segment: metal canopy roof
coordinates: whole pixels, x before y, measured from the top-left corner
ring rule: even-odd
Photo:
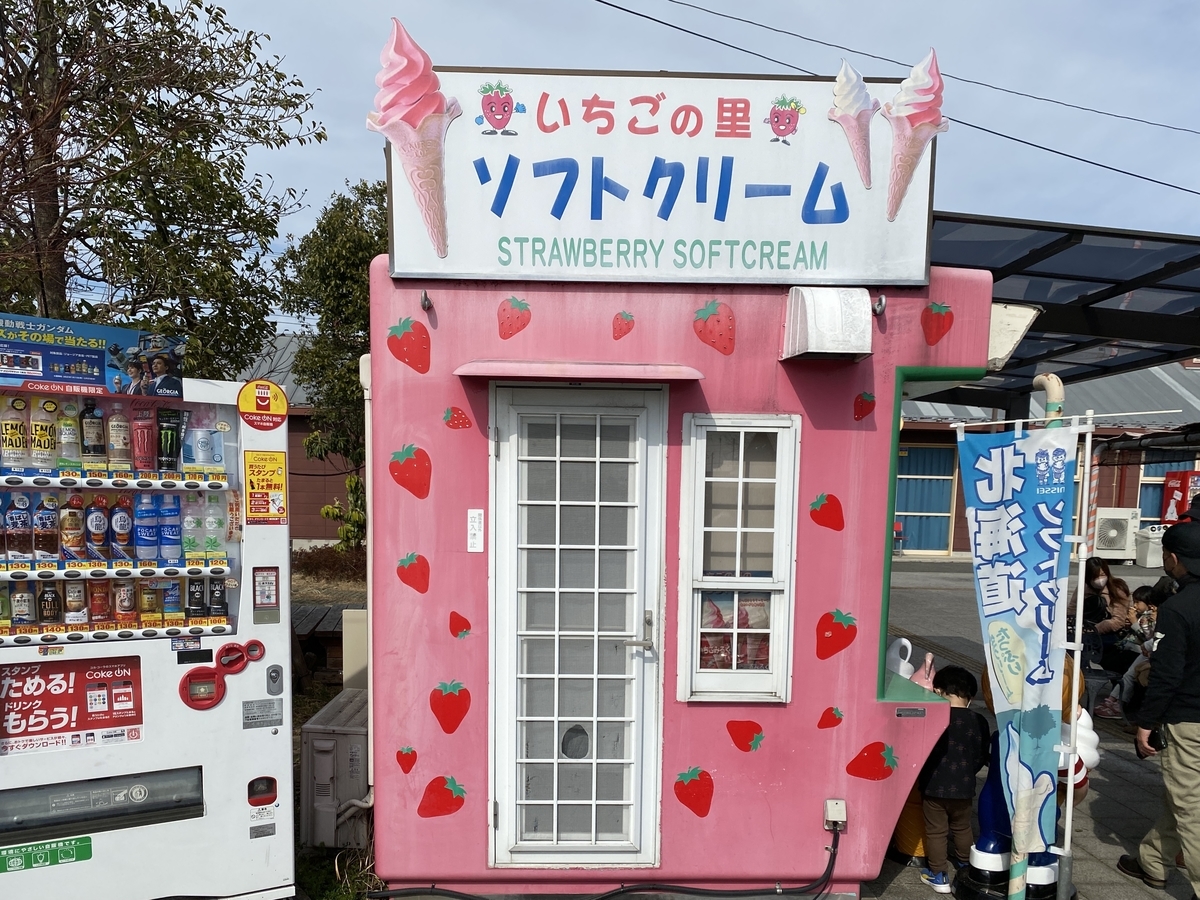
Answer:
[[[1038,306],[1042,311],[1003,369],[977,382],[921,398],[927,401],[1007,409],[1027,401],[1035,375],[1053,371],[1067,384],[1200,356],[1200,237],[1137,232],[941,212],[933,212],[931,258],[932,265],[989,269],[994,277],[994,300]]]

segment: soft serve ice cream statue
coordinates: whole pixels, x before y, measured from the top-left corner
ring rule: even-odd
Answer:
[[[445,136],[450,123],[462,113],[457,99],[447,100],[439,90],[440,84],[429,57],[413,40],[398,20],[393,17],[391,37],[381,54],[382,69],[375,78],[379,89],[375,97],[376,110],[367,114],[367,127],[385,136],[397,152],[435,251],[440,258],[447,257],[448,247],[445,196]]]
[[[898,213],[915,171],[928,145],[937,133],[948,131],[949,121],[941,116],[943,81],[938,68],[935,52],[931,49],[928,55],[912,69],[909,76],[901,82],[899,91],[890,103],[884,105],[883,113],[892,126],[893,139],[887,208],[887,221],[894,221]]]

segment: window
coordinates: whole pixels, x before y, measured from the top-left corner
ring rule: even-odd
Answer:
[[[1154,462],[1147,461],[1142,465],[1139,492],[1139,504],[1141,511],[1141,525],[1155,524],[1161,521],[1163,494],[1163,484],[1167,472],[1188,471],[1197,468],[1197,463],[1192,461]],[[1183,508],[1187,506],[1185,501]]]
[[[495,426],[502,446],[495,464],[495,609],[493,795],[497,802],[493,851],[495,865],[649,865],[656,862],[658,824],[655,798],[660,758],[656,702],[660,683],[654,626],[659,618],[662,530],[662,470],[665,460],[662,391],[496,388]]]
[[[678,698],[684,700],[783,702],[789,700],[795,563],[796,489],[800,418],[791,416],[686,416],[684,420],[683,485],[681,501]]]

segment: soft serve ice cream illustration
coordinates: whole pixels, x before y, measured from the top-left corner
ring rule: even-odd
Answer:
[[[887,219],[892,222],[896,218],[915,171],[928,145],[937,133],[948,131],[949,121],[941,116],[943,81],[938,68],[935,52],[931,49],[928,55],[912,69],[909,76],[901,82],[899,91],[890,103],[884,105],[883,113],[891,124],[893,133],[892,155],[887,204]]]
[[[870,189],[872,185],[871,168],[870,121],[881,104],[868,93],[862,75],[843,59],[834,88],[834,106],[829,110],[828,118],[841,126],[849,143],[864,187]]]
[[[457,99],[447,100],[439,90],[440,84],[429,57],[415,42],[397,19],[393,18],[391,36],[381,54],[382,69],[376,77],[376,83],[380,89],[375,98],[376,110],[367,114],[367,127],[385,136],[396,149],[435,251],[440,258],[447,257],[448,247],[445,196],[445,177],[444,154],[446,132],[450,124],[462,111]]]

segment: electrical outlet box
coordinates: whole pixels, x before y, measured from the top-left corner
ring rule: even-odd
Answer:
[[[846,801],[842,799],[825,799],[824,804],[824,829],[831,831],[841,831],[845,830],[847,823]]]

